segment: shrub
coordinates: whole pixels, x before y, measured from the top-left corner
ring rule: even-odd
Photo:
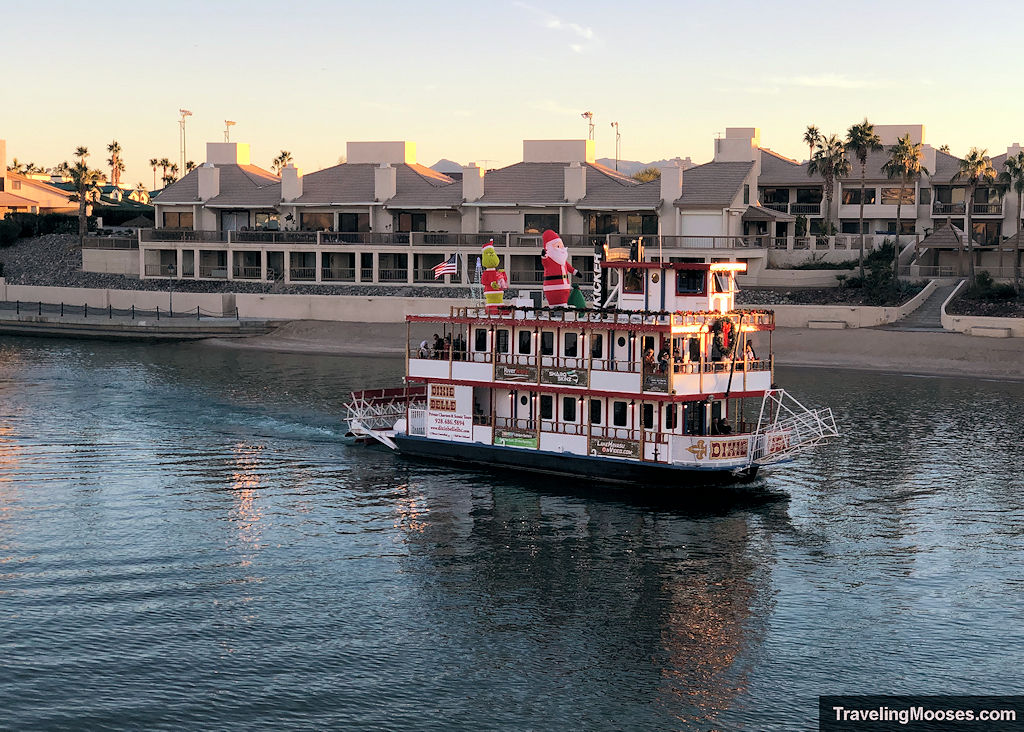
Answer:
[[[21,225],[17,222],[8,218],[0,220],[0,247],[6,247],[10,246],[16,242],[20,235],[21,229]]]
[[[1018,294],[1014,286],[1009,284],[995,283],[989,271],[980,271],[965,293],[967,298],[975,300],[982,300],[992,302],[1004,302],[1016,299]]]

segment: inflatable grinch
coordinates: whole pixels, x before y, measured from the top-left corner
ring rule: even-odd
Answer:
[[[572,288],[569,281],[570,275],[577,273],[568,260],[568,253],[559,235],[549,229],[542,233],[543,247],[541,258],[543,269],[543,291],[545,299],[549,307],[565,307]]]
[[[483,288],[487,313],[497,313],[503,304],[504,292],[508,287],[508,281],[504,269],[499,269],[501,262],[495,250],[492,239],[482,247],[482,255],[481,259],[484,269],[481,276],[481,283]]]

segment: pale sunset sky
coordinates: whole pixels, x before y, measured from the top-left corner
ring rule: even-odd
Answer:
[[[153,185],[150,157],[179,159],[178,109],[194,112],[187,125],[188,159],[203,162],[206,141],[223,141],[224,119],[236,120],[231,140],[251,143],[253,162],[265,168],[283,148],[306,173],[334,164],[349,140],[409,140],[418,143],[418,161],[429,166],[441,157],[495,167],[520,161],[523,139],[583,139],[587,132],[584,110],[595,113],[597,157],[614,157],[613,120],[621,123],[621,158],[646,161],[677,156],[709,161],[715,136],[729,126],[760,126],[762,145],[802,161],[808,153],[800,138],[808,123],[837,134],[866,116],[876,124],[924,123],[927,143],[949,144],[956,155],[976,145],[998,155],[1013,141],[1024,141],[1024,102],[1019,48],[1008,40],[1024,14],[1019,3],[887,2],[830,3],[814,2],[545,2],[510,0],[463,2],[197,1],[106,5],[60,2],[22,3],[2,9],[9,79],[0,89],[0,138],[7,139],[7,158],[49,166],[71,157],[76,145],[86,145],[99,168],[111,139],[119,140],[127,167],[125,182]]]

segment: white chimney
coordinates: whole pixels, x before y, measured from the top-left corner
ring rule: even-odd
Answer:
[[[211,163],[207,162],[197,168],[198,180],[198,195],[200,200],[205,201],[211,199],[219,194],[219,178],[220,170]]]
[[[281,190],[282,200],[290,202],[298,198],[302,195],[302,171],[290,163],[281,170]]]
[[[564,169],[564,186],[565,200],[574,204],[586,196],[586,182],[587,168],[578,161],[574,161],[569,166]]]
[[[930,175],[934,175],[936,170],[936,149],[931,145],[926,143],[922,145],[921,158],[921,164],[930,171]]]
[[[683,175],[683,171],[682,167],[676,166],[668,166],[661,169],[660,186],[660,194],[663,201],[667,204],[671,204],[682,196]]]
[[[393,167],[390,163],[382,163],[380,166],[374,169],[374,192],[375,200],[381,202],[386,201],[395,196],[397,191],[397,168]]]
[[[466,202],[478,201],[484,195],[484,186],[485,170],[474,163],[468,165],[463,167],[462,183],[463,189],[463,197]]]

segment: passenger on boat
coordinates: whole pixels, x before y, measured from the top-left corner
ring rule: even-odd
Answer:
[[[711,430],[711,435],[725,435],[732,433],[731,426],[727,423],[725,419],[721,417],[712,421]]]
[[[465,360],[466,348],[466,344],[461,334],[456,336],[454,343],[454,360]]]
[[[425,359],[430,357],[430,346],[427,340],[425,339],[421,341],[419,346],[418,353],[419,358]]]
[[[644,370],[652,373],[656,371],[657,365],[653,348],[647,348],[643,356],[643,362]]]
[[[669,364],[669,357],[667,348],[663,347],[658,356],[658,369],[659,373],[667,373]]]
[[[440,359],[442,357],[443,347],[443,342],[439,334],[435,333],[434,336],[433,349],[432,358],[436,359]]]
[[[747,340],[744,351],[744,356],[746,360],[751,361],[755,361],[757,357],[751,342]]]

